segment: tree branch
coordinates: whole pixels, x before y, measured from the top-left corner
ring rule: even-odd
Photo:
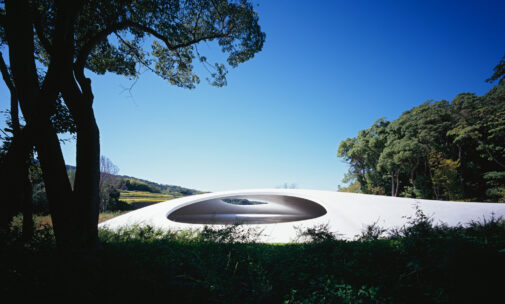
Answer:
[[[147,62],[144,61],[141,57],[136,51],[134,47],[127,41],[122,38],[116,31],[115,33],[114,33],[116,36],[125,46],[129,47],[128,48],[135,57],[137,58],[138,62],[144,66],[151,71],[151,72],[156,73],[155,70],[152,69]]]
[[[196,37],[191,40],[181,43],[173,45],[169,42],[169,38],[160,33],[154,29],[132,21],[125,21],[113,25],[99,32],[85,43],[79,52],[74,66],[78,69],[84,69],[85,63],[89,55],[95,46],[101,41],[107,38],[111,34],[115,32],[129,28],[135,28],[151,35],[164,42],[166,46],[169,50],[174,51],[204,41],[213,40],[213,39],[230,37],[228,33],[217,33],[197,38]]]
[[[121,30],[125,29],[129,26],[125,23],[118,23],[111,26],[99,32],[94,36],[89,39],[81,48],[77,56],[76,61],[74,67],[80,70],[83,70],[87,59],[89,55],[95,46],[100,42],[108,37],[112,33]]]
[[[172,51],[189,46],[193,44],[196,44],[200,42],[214,39],[221,38],[229,37],[228,33],[218,33],[206,36],[203,36],[199,38],[195,38],[189,41],[182,43],[171,45],[167,37],[157,31],[156,30],[131,21],[126,21],[128,27],[135,28],[143,31],[154,36],[156,38],[164,42],[167,48]]]
[[[52,46],[48,39],[45,37],[42,29],[41,20],[40,16],[35,15],[33,21],[33,22],[37,36],[43,48],[52,56],[53,52]]]

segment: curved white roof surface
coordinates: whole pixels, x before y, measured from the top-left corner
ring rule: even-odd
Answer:
[[[391,228],[403,226],[407,221],[406,217],[415,215],[416,205],[437,224],[444,223],[452,226],[495,217],[505,217],[505,204],[495,203],[476,203],[441,201],[392,197],[327,191],[296,189],[255,189],[219,192],[196,195],[171,200],[135,210],[102,223],[98,226],[114,229],[131,225],[149,225],[154,227],[173,230],[202,227],[206,224],[231,224],[237,222],[264,229],[264,237],[259,241],[268,242],[290,242],[296,238],[297,228],[305,229],[323,224],[328,225],[329,229],[345,238],[352,239],[368,225],[376,223],[383,228]]]

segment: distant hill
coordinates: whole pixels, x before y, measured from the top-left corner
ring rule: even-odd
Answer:
[[[146,180],[124,175],[116,175],[120,180],[119,190],[120,194],[119,198],[120,204],[125,203],[128,205],[123,205],[122,209],[127,210],[130,208],[137,209],[157,203],[185,196],[203,193],[203,192],[196,190],[178,186],[161,184]]]
[[[191,195],[206,193],[201,191],[180,186],[160,184],[147,180],[124,175],[112,175],[117,178],[107,179],[110,184],[108,189],[109,195],[108,211],[126,211],[151,205],[156,203]],[[50,213],[48,200],[43,181],[41,176],[36,176],[40,170],[34,170],[32,194],[33,210],[34,214],[43,215],[47,215]],[[66,165],[67,172],[72,185],[75,178],[75,173],[76,167],[71,165]],[[35,160],[35,164],[39,166],[38,160]]]
[[[174,185],[170,185],[162,184],[143,179],[138,178],[126,175],[114,175],[121,180],[121,190],[132,191],[138,191],[171,195],[174,198],[191,195],[205,193],[205,192],[197,190]],[[76,166],[66,165],[67,170],[75,170]]]
[[[117,175],[124,183],[125,190],[136,191],[144,191],[154,193],[160,193],[173,195],[175,198],[184,196],[205,193],[198,190],[172,185],[161,184],[147,180],[142,179],[129,176],[125,175]]]

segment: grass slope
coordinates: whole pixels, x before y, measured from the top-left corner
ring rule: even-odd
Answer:
[[[144,191],[131,191],[125,190],[127,191],[120,191],[120,195],[119,200],[123,201],[127,203],[134,203],[138,202],[155,203],[170,200],[174,198],[174,196],[170,194],[159,193],[155,193]]]
[[[156,203],[165,201],[189,195],[199,194],[203,192],[192,189],[185,188],[177,186],[165,185],[159,184],[145,180],[126,176],[120,177],[121,182],[121,186],[119,201],[126,203],[134,209],[136,209]]]
[[[137,191],[121,190],[120,193],[119,201],[124,203],[131,207],[131,209],[136,209],[144,207],[161,202],[169,200],[175,198],[173,194],[160,193],[156,193],[145,191]]]

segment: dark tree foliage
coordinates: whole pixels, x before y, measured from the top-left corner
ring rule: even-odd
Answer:
[[[433,199],[483,201],[505,201],[505,82],[502,81],[482,97],[471,93],[461,93],[451,101],[430,101],[405,112],[397,119],[391,122],[381,119],[375,123],[368,129],[360,131],[357,137],[346,139],[339,144],[338,155],[351,165],[345,181],[355,182],[353,187],[358,192]]]
[[[503,81],[505,74],[505,55],[494,69],[494,74],[489,78],[485,81],[492,82],[496,81],[498,80]]]

